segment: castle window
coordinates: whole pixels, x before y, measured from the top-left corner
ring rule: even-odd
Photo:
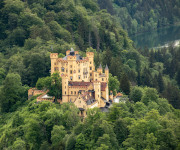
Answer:
[[[72,70],[70,70],[70,74],[72,74]]]
[[[90,67],[90,70],[92,70],[92,67]]]
[[[92,73],[90,73],[90,76],[92,76]]]
[[[66,90],[66,85],[65,88]]]
[[[82,77],[79,75],[78,78],[79,79]]]
[[[59,70],[58,67],[55,67],[54,70],[57,71]]]
[[[66,96],[66,92],[65,90],[65,94]]]
[[[91,60],[90,63],[91,65]]]
[[[72,78],[74,77],[70,76],[70,80],[74,79]]]
[[[72,65],[70,65],[70,68],[72,68]]]
[[[73,93],[76,94],[76,91]]]
[[[78,71],[80,74],[80,69]]]
[[[102,78],[102,81],[104,81],[104,78]]]
[[[73,94],[73,91],[71,91],[71,94]]]
[[[66,74],[68,72],[67,68],[66,70]]]
[[[64,72],[64,67],[63,68],[62,66],[61,71]]]

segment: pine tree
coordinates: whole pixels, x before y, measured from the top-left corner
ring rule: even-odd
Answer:
[[[162,76],[162,75],[163,74],[159,73],[158,78],[158,82],[159,92],[162,93],[164,89],[164,82]]]
[[[120,88],[124,93],[128,95],[130,92],[130,82],[126,74],[122,74],[122,76],[120,80]]]
[[[179,67],[176,77],[177,84],[180,86],[180,67]]]

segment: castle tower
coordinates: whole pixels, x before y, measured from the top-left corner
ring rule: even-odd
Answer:
[[[55,70],[56,72],[57,62],[56,61],[58,57],[58,53],[52,53],[50,54],[51,64],[51,76],[54,72]]]
[[[67,50],[66,52],[66,56],[70,54],[70,50]]]
[[[89,67],[88,71],[89,70],[90,79],[91,81],[93,77],[92,74],[95,69],[94,62],[94,53],[92,52],[86,52],[86,57],[88,57],[89,61]]]
[[[101,83],[97,81],[95,83],[94,81],[94,86],[95,96],[95,100],[99,101],[98,102],[98,106],[101,106]]]
[[[101,63],[99,67],[97,70],[98,73],[101,74],[103,73],[102,67]]]
[[[68,82],[68,76],[67,75],[63,75],[62,78],[62,103],[68,102],[69,100],[68,96],[69,96]]]

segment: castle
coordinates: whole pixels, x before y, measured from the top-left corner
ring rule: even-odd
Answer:
[[[58,53],[52,53],[50,54],[51,62],[51,74],[55,73],[53,72],[58,72],[62,78],[62,103],[68,102],[72,102],[73,103],[81,110],[82,114],[89,108],[98,107],[103,108],[101,107],[105,107],[108,104],[109,100],[109,90],[108,88],[109,70],[106,64],[105,72],[103,74],[103,69],[101,65],[99,67],[96,72],[96,69],[95,71],[94,58],[94,53],[92,52],[86,52],[86,57],[82,57],[80,56],[78,51],[74,51],[72,48],[70,52],[70,50],[66,51],[66,56],[63,58],[58,58]]]
[[[57,101],[61,103],[71,102],[75,104],[79,109],[81,114],[81,116],[86,116],[86,111],[89,107],[90,108],[98,107],[102,109],[106,108],[110,105],[109,96],[108,82],[109,76],[109,70],[107,64],[103,73],[103,69],[101,65],[97,68],[97,72],[95,69],[94,60],[94,53],[92,52],[86,52],[86,57],[82,57],[80,56],[78,51],[74,51],[72,48],[70,52],[70,50],[66,51],[66,55],[63,59],[58,57],[58,53],[52,53],[50,54],[51,64],[51,74],[58,72],[59,74],[62,78],[62,100]],[[48,92],[44,92],[44,96],[43,94],[37,98],[37,101],[42,101],[47,99],[49,101],[54,101],[47,95],[45,94]],[[43,91],[39,91],[35,89],[31,89],[27,92],[29,97],[36,95],[33,93],[43,93]],[[111,95],[110,98],[113,99],[113,95]]]

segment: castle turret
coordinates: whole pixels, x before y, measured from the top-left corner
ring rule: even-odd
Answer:
[[[106,80],[108,83],[109,75],[109,69],[107,65],[107,63],[105,69]]]
[[[70,50],[67,50],[66,52],[66,56],[70,54]]]
[[[55,73],[53,72],[57,70],[56,66],[57,68],[57,63],[58,53],[52,53],[50,54],[51,64],[51,74]]]
[[[68,99],[69,94],[68,85],[68,76],[67,75],[63,75],[62,78],[62,103],[70,101]]]
[[[103,71],[101,63],[99,67],[97,70],[98,73],[101,74],[102,74]]]

